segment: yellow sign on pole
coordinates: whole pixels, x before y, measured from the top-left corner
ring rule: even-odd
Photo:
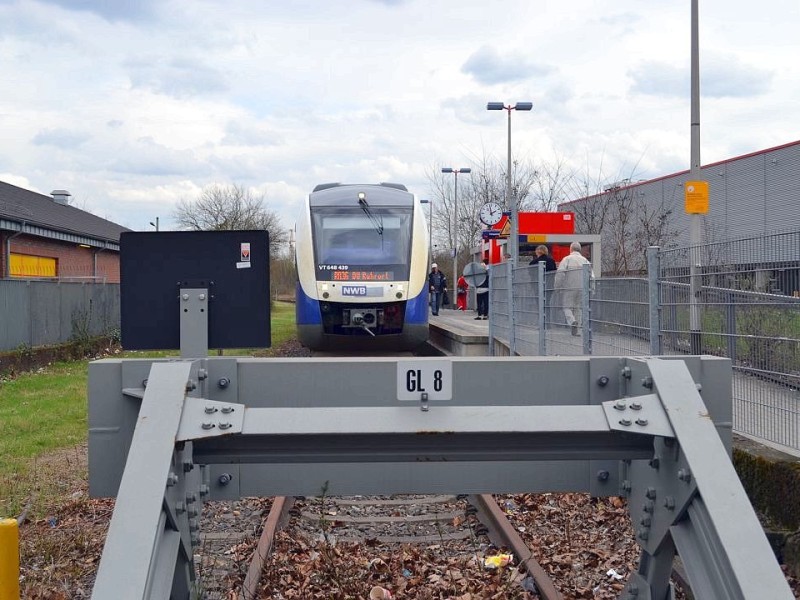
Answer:
[[[685,184],[685,212],[688,214],[707,214],[709,209],[709,185],[707,181],[687,181]]]
[[[506,221],[502,228],[498,237],[505,238],[509,237],[511,228],[510,224],[510,220],[506,220]]]

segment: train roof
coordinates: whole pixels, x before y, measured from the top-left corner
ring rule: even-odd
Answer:
[[[416,200],[414,195],[408,191],[406,187],[400,184],[383,183],[377,184],[346,184],[332,183],[317,185],[308,197],[309,206],[313,207],[330,206],[346,206],[350,204],[357,206],[363,201],[372,206],[413,206]]]
[[[337,187],[354,186],[381,186],[395,189],[407,192],[408,190],[405,185],[397,183],[383,182],[376,184],[345,184],[337,182],[333,183],[324,183],[316,185],[313,190],[312,193]]]

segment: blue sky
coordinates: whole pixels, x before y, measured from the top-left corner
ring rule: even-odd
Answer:
[[[209,183],[238,183],[263,195],[289,228],[304,196],[319,182],[401,182],[424,198],[429,191],[426,173],[441,165],[463,167],[484,153],[506,159],[506,114],[485,111],[486,101],[533,101],[534,111],[513,115],[513,154],[535,161],[562,159],[577,169],[652,178],[689,167],[689,0],[573,0],[569,2],[510,0],[501,3],[467,0],[231,0],[0,0],[0,180],[47,194],[54,189],[69,189],[74,205],[136,230],[145,230],[157,216],[167,229],[175,202],[194,198]],[[800,139],[800,4],[795,0],[700,0],[702,160],[704,164]]]

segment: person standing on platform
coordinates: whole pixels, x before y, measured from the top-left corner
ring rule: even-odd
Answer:
[[[447,283],[446,276],[438,270],[438,263],[432,263],[430,272],[428,278],[432,316],[438,316],[443,296],[447,291]]]
[[[457,309],[462,311],[466,311],[467,305],[467,292],[469,287],[467,282],[463,275],[459,277],[457,284]]]
[[[484,282],[476,287],[477,308],[478,315],[474,320],[488,319],[489,301],[489,275],[487,266],[489,263],[488,259],[484,259],[481,265],[486,275]]]
[[[567,323],[571,328],[572,335],[578,336],[582,317],[583,265],[591,263],[581,252],[581,244],[573,241],[570,246],[571,253],[562,259],[557,270],[555,280],[555,288],[561,291],[563,310]]]
[[[530,266],[534,266],[540,262],[545,262],[545,272],[555,271],[557,268],[555,261],[550,255],[546,245],[538,245],[535,250],[536,255],[529,263]]]
[[[535,250],[535,257],[529,263],[530,266],[535,266],[542,261],[545,265],[545,273],[549,272],[556,271],[557,267],[554,259],[550,256],[547,246],[542,244],[537,246]],[[552,304],[552,298],[553,294],[552,290],[553,280],[546,276],[545,279],[545,328],[549,326],[551,315],[550,308]]]

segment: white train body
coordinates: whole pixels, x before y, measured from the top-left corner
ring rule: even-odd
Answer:
[[[298,337],[305,346],[314,349],[358,349],[411,350],[428,340],[428,236],[425,215],[416,196],[397,184],[366,184],[360,185],[324,184],[318,186],[306,199],[304,209],[296,226],[295,258],[298,275],[296,305]]]

